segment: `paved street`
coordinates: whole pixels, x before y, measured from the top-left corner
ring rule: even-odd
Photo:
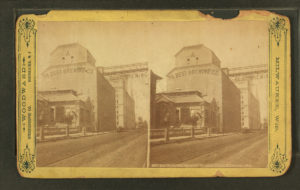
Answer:
[[[167,144],[151,146],[150,157],[152,167],[158,167],[154,164],[162,164],[161,167],[165,164],[177,164],[183,167],[189,166],[194,167],[267,167],[267,153],[268,149],[267,138],[267,133],[257,132],[255,133],[250,133],[244,134],[238,133],[219,137],[196,140],[191,140]]]
[[[56,141],[40,143],[37,144],[37,166],[42,167],[42,166],[71,167],[145,167],[147,158],[147,135],[146,131],[131,131],[129,132],[112,133],[86,137],[82,137],[74,139],[68,139]]]

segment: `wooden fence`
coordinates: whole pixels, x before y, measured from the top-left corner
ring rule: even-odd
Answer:
[[[37,136],[40,137],[40,140],[44,140],[44,137],[47,136],[64,135],[67,137],[68,136],[71,134],[75,134],[82,133],[82,131],[85,135],[85,130],[81,130],[78,128],[70,128],[66,126],[67,127],[58,127],[60,128],[54,127],[39,127],[39,130],[37,130]]]
[[[176,128],[170,129],[166,128],[164,129],[151,129],[150,132],[150,138],[152,139],[156,139],[163,138],[166,142],[170,140],[168,139],[171,137],[175,137],[188,136],[193,137],[196,135],[198,135],[208,133],[209,135],[210,131],[209,129],[204,129],[186,128]]]

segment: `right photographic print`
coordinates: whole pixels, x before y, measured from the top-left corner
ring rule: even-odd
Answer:
[[[153,30],[153,42],[156,36],[162,48],[161,53],[165,62],[155,66],[156,72],[161,78],[157,83],[156,94],[151,100],[152,107],[151,114],[152,124],[150,128],[150,150],[149,167],[157,168],[268,168],[268,99],[269,23],[264,21],[213,20],[215,21],[187,22],[177,22],[153,23],[160,26]]]

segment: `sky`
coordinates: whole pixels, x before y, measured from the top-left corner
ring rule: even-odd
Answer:
[[[268,23],[264,21],[238,21],[224,20],[222,21],[162,22],[40,22],[38,24],[37,43],[38,53],[38,73],[41,73],[48,65],[50,53],[59,45],[77,42],[87,48],[95,58],[97,66],[107,66],[128,64],[142,62],[148,62],[151,69],[158,75],[164,78],[169,71],[174,67],[175,61],[174,56],[182,47],[191,45],[202,44],[212,50],[221,61],[221,67],[236,67],[263,64],[267,64],[268,60]],[[158,86],[158,90],[164,90],[165,82],[163,79]]]

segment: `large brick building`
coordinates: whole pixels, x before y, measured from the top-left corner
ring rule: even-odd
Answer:
[[[128,82],[124,79],[119,79],[117,80],[110,80],[110,84],[114,87],[115,91],[115,103],[116,109],[115,107],[116,113],[116,124],[118,129],[133,129],[136,127],[135,120],[135,103],[133,99],[128,93],[126,87],[126,82]]]
[[[143,126],[146,127],[150,124],[151,125],[150,117],[154,117],[154,104],[149,103],[155,98],[156,88],[156,79],[161,79],[150,70],[147,63],[134,63],[136,64],[121,65],[117,66],[105,67],[98,67],[98,71],[103,74],[108,81],[115,87],[117,87],[116,94],[116,99],[118,110],[123,110],[127,112],[131,112],[134,110],[135,115],[134,117],[129,113],[127,118],[130,128],[132,125],[132,119],[135,118],[135,127],[138,128]],[[126,115],[117,113],[117,123],[122,124],[126,119]],[[124,100],[126,100],[127,104],[123,104]],[[134,108],[130,108],[133,104]]]
[[[167,75],[167,91],[198,91],[202,93],[202,95],[207,97],[207,102],[210,104],[213,99],[215,101],[218,109],[216,127],[218,132],[226,132],[240,130],[241,124],[240,95],[240,91],[228,76],[227,70],[222,69],[221,66],[220,61],[213,51],[201,44],[199,45],[183,47],[175,56],[175,66]]]
[[[264,129],[267,125],[268,101],[267,97],[268,97],[267,93],[268,85],[268,71],[267,64],[256,65],[250,66],[229,68],[229,76],[232,81],[237,85],[241,92],[241,116],[242,128],[247,129]]]
[[[250,83],[249,81],[239,81],[241,82],[236,82],[236,84],[239,88],[241,93],[241,125],[242,129],[260,129],[261,126],[260,117],[259,101],[257,99],[253,94],[251,90]]]
[[[74,91],[73,95],[68,94],[64,96],[75,96],[83,102],[89,101],[91,103],[91,107],[89,111],[91,117],[90,122],[91,124],[87,126],[87,130],[98,131],[107,131],[114,130],[116,126],[115,115],[115,90],[111,85],[102,75],[97,69],[95,65],[95,60],[88,50],[76,42],[72,44],[61,45],[54,49],[50,56],[49,66],[42,74],[42,79],[38,87],[38,93],[48,95],[44,91],[55,93],[70,90]],[[65,114],[65,109],[54,107],[52,109],[60,109],[60,115]]]

